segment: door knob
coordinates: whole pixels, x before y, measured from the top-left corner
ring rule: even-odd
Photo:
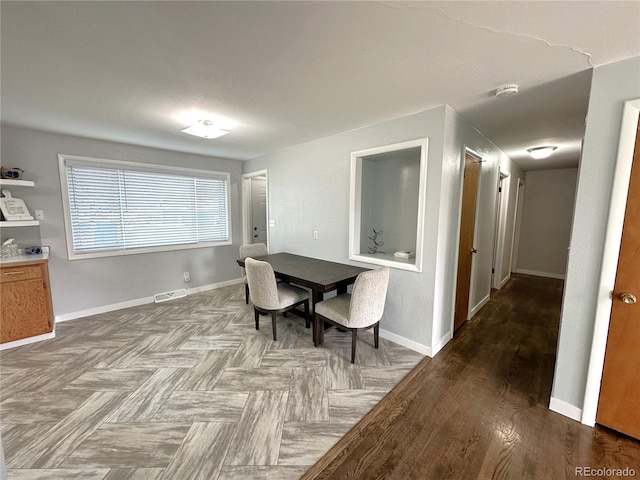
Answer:
[[[620,295],[620,299],[626,304],[636,304],[637,302],[637,298],[634,294],[628,293],[623,293],[621,294]]]

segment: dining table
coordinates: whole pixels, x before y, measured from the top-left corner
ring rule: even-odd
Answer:
[[[324,294],[335,290],[337,294],[346,293],[348,285],[353,284],[360,273],[371,269],[289,253],[283,252],[261,256],[257,256],[253,259],[267,262],[272,266],[275,276],[282,281],[311,289],[312,311],[315,311],[315,304],[323,300]],[[317,344],[316,335],[316,328],[314,324],[313,333],[314,345]],[[245,266],[244,259],[238,259],[237,262],[241,267]]]

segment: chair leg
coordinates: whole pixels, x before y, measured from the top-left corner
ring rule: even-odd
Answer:
[[[272,324],[273,336],[273,340],[275,341],[277,340],[276,327],[276,316],[277,316],[276,312],[272,312]]]
[[[248,284],[245,283],[245,300],[246,304],[249,304],[249,289]]]
[[[310,328],[310,324],[309,307],[309,300],[306,300],[304,303],[305,319],[305,324],[306,328]]]
[[[258,311],[254,309],[255,321],[255,326],[256,330],[259,330],[259,313]]]
[[[351,360],[352,365],[355,361],[356,347],[357,333],[357,329],[355,328],[353,329],[352,330],[352,341]]]
[[[379,345],[379,322],[377,322],[374,326],[374,348],[378,349]]]

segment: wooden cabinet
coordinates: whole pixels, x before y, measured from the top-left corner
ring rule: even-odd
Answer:
[[[50,293],[47,260],[42,260],[7,264],[0,267],[0,299],[1,303],[0,312],[0,343],[4,343],[49,333],[53,331],[53,319]]]

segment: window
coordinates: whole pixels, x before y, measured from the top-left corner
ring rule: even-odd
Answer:
[[[426,179],[428,138],[414,140],[351,153],[351,190],[349,259],[363,262],[389,266],[394,268],[421,272],[424,218],[426,195]]]
[[[59,154],[60,168],[69,259],[87,258],[231,244],[230,226],[229,173],[223,173],[90,158]]]

